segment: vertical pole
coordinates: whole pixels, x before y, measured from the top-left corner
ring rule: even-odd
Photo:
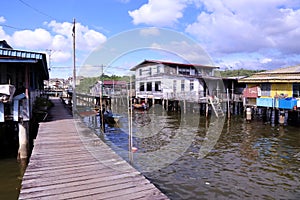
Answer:
[[[133,161],[133,153],[132,148],[133,150],[132,132],[132,124],[133,126],[132,119],[133,112],[132,101],[131,95],[132,87],[132,82],[131,77],[130,75],[129,91],[128,95],[129,97],[129,120],[128,118],[129,122],[129,136],[128,140],[129,139],[128,143],[129,147],[129,160],[131,164]]]
[[[74,116],[77,108],[76,107],[77,102],[76,101],[76,88],[75,90],[76,84],[76,56],[75,47],[76,49],[75,42],[75,17],[73,20],[73,28],[72,32],[73,42],[73,86],[72,84],[73,88],[73,93],[72,97],[73,101],[73,110],[72,108],[73,112],[73,116]]]
[[[102,92],[103,86],[103,64],[101,67],[101,78],[100,89],[99,93],[100,92],[99,96],[100,110],[101,123],[101,127],[102,133],[105,133],[105,124],[104,115],[103,108],[103,104],[102,100],[103,102],[102,96],[104,95],[102,94],[103,90]]]
[[[28,139],[29,139],[28,134],[28,122],[19,122],[18,126],[19,128],[19,146],[18,155],[18,159],[22,160],[23,159],[27,159],[28,157],[28,144],[29,146]]]
[[[28,121],[26,122],[22,121],[24,122],[19,121],[18,125],[19,127],[19,134],[18,132],[19,138],[19,142],[18,159],[23,160],[21,159],[26,159],[28,158],[29,148],[29,140]],[[27,104],[26,106],[27,114],[26,118],[24,117],[23,116],[23,120],[29,120],[30,116],[29,105],[30,107],[29,100],[29,80],[30,82],[29,73],[29,67],[28,64],[25,68],[25,92]]]
[[[230,105],[229,94],[228,87],[226,91],[227,93],[227,110],[228,114],[227,112],[228,116],[228,119],[230,119]]]
[[[209,106],[208,108],[209,104],[207,103],[205,104],[206,112],[206,118],[208,118]]]

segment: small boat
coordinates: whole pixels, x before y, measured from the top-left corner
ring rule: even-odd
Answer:
[[[119,119],[122,116],[115,114],[114,114],[109,110],[107,110],[103,112],[104,123],[105,122],[107,124],[113,125],[118,123]],[[98,115],[101,117],[100,111],[99,113],[98,111]]]
[[[115,124],[115,119],[114,121],[113,113],[110,111],[105,111],[103,114],[103,115],[105,122],[105,123],[110,124]]]
[[[144,103],[140,104],[135,104],[131,105],[133,106],[133,109],[142,110],[147,110],[148,108],[148,106]]]

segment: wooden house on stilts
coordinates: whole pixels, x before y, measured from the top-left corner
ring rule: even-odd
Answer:
[[[16,50],[11,47],[6,41],[0,41],[0,129],[1,143],[13,134],[8,135],[7,129],[14,130],[18,130],[19,146],[19,150],[18,157],[22,159],[24,158],[28,158],[29,148],[30,123],[32,118],[33,109],[33,105],[37,97],[40,97],[44,89],[44,85],[43,81],[49,79],[48,69],[47,65],[46,56],[44,53],[40,53],[28,51]]]
[[[142,102],[150,105],[161,104],[168,110],[181,110],[185,113],[187,109],[192,110],[196,107],[199,108],[200,104],[200,110],[207,109],[205,107],[209,102],[209,97],[218,97],[220,94],[225,92],[223,82],[221,78],[215,75],[215,70],[219,68],[219,67],[194,64],[189,64],[152,60],[145,60],[134,67],[130,70],[135,72],[135,83],[136,95],[135,95],[137,103],[141,103]]]
[[[287,116],[289,116],[289,119],[293,121],[298,118],[300,103],[300,65],[295,66],[266,71],[257,73],[249,77],[245,78],[239,80],[239,83],[243,83],[248,84],[243,93],[244,99],[244,103],[245,107],[252,108],[260,113],[267,118],[271,118],[273,122],[285,123],[288,119]]]

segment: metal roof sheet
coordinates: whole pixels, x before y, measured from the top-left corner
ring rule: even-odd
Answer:
[[[275,74],[282,73],[280,74],[285,73],[300,73],[300,65],[296,65],[298,66],[292,66],[281,68],[276,69],[272,70],[270,70],[262,72],[256,73],[259,74]]]
[[[46,54],[42,53],[27,51],[17,50],[5,48],[0,48],[0,63],[34,63],[41,67],[40,69],[43,73],[43,75],[45,79],[49,79],[49,74],[47,65]]]
[[[261,72],[252,75],[252,76],[241,79],[237,82],[246,83],[251,83],[266,82],[273,83],[271,82],[284,83],[291,82],[300,83],[300,65],[296,66],[294,66],[283,68]]]
[[[203,68],[217,69],[220,67],[215,66],[211,66],[196,64],[192,64],[180,63],[164,61],[150,60],[144,60],[144,61],[140,63],[129,70],[133,71],[139,68],[140,67],[142,67],[142,65],[147,64],[152,64],[150,63],[156,64],[160,64],[167,65],[172,67],[173,66],[186,67]]]

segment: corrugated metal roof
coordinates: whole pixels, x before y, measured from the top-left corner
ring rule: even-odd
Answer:
[[[144,60],[144,61],[130,69],[132,71],[133,71],[141,67],[143,66],[141,65],[148,64],[152,64],[150,63],[157,64],[161,64],[175,67],[176,66],[182,67],[186,67],[203,68],[207,68],[216,69],[220,68],[215,66],[211,66],[196,64],[187,64],[183,63],[169,62],[165,61],[149,60]]]
[[[296,65],[298,66],[291,66],[282,68],[274,69],[275,70],[270,70],[262,72],[256,73],[259,74],[271,74],[286,73],[300,73],[300,65]]]
[[[43,73],[43,75],[45,79],[49,79],[49,74],[47,65],[46,54],[42,53],[27,51],[17,50],[5,48],[0,48],[0,63],[34,63],[41,67],[40,68],[40,69]]]
[[[272,83],[272,82],[283,83],[291,82],[296,83],[300,83],[300,65],[296,66],[295,66],[283,68],[261,72],[255,74],[249,77],[244,78],[239,80],[238,82],[245,83],[261,83],[265,82]]]

